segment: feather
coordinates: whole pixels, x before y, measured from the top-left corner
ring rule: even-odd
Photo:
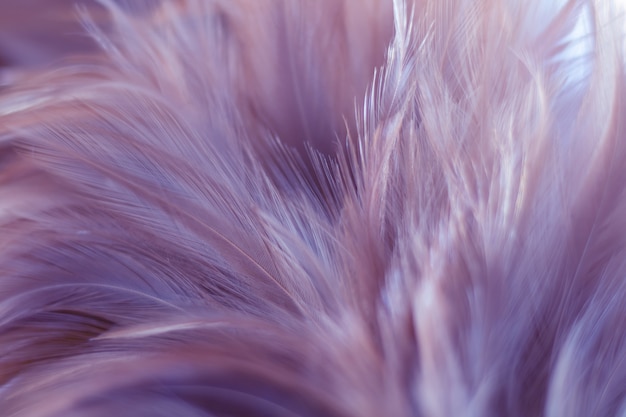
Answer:
[[[626,184],[624,28],[618,5],[610,0],[566,0],[559,2],[492,0],[348,0],[330,1],[169,0],[138,2],[104,0],[78,3],[72,25],[80,25],[100,49],[51,63],[49,57],[25,50],[22,56],[0,43],[0,86],[0,415],[10,417],[186,415],[367,416],[620,416],[626,411],[626,262]],[[17,17],[21,11],[12,1],[6,8]],[[55,26],[48,29],[51,43],[60,33]]]

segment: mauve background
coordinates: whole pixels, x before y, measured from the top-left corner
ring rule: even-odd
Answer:
[[[4,70],[29,69],[53,64],[67,55],[93,53],[97,50],[93,42],[77,20],[78,8],[86,7],[93,19],[106,26],[107,15],[101,5],[95,0],[0,0],[0,67]],[[115,0],[120,6],[138,13],[143,13],[158,4],[162,0]]]

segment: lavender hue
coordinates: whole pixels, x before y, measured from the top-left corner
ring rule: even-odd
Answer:
[[[623,20],[611,0],[572,0],[553,5],[542,0],[169,0],[134,3],[133,9],[102,0],[98,6],[84,0],[73,14],[99,46],[49,48],[53,61],[31,49],[2,49],[0,101],[0,417],[146,416],[573,417],[626,416],[626,107]],[[50,43],[59,42],[64,26],[49,25]],[[6,25],[1,39],[22,39]],[[42,3],[41,11],[60,10],[56,2]]]

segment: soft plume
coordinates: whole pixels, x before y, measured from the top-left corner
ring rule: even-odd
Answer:
[[[555,417],[626,416],[626,153],[623,21],[617,5],[608,0],[573,0],[560,3],[510,0],[171,0],[131,3],[102,1],[98,5],[83,1],[73,13],[100,48],[71,58],[60,55],[46,67],[7,63],[0,99],[0,416],[98,416],[538,416]],[[63,29],[50,27],[51,40]]]

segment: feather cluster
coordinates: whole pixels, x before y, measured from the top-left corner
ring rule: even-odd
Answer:
[[[83,0],[72,14],[94,41],[72,58],[59,55],[44,69],[31,50],[4,57],[0,95],[0,417],[133,416],[246,416],[585,417],[626,416],[626,88],[622,10],[610,0],[186,0],[130,2],[100,0],[96,5]],[[51,40],[64,29],[50,27]]]

